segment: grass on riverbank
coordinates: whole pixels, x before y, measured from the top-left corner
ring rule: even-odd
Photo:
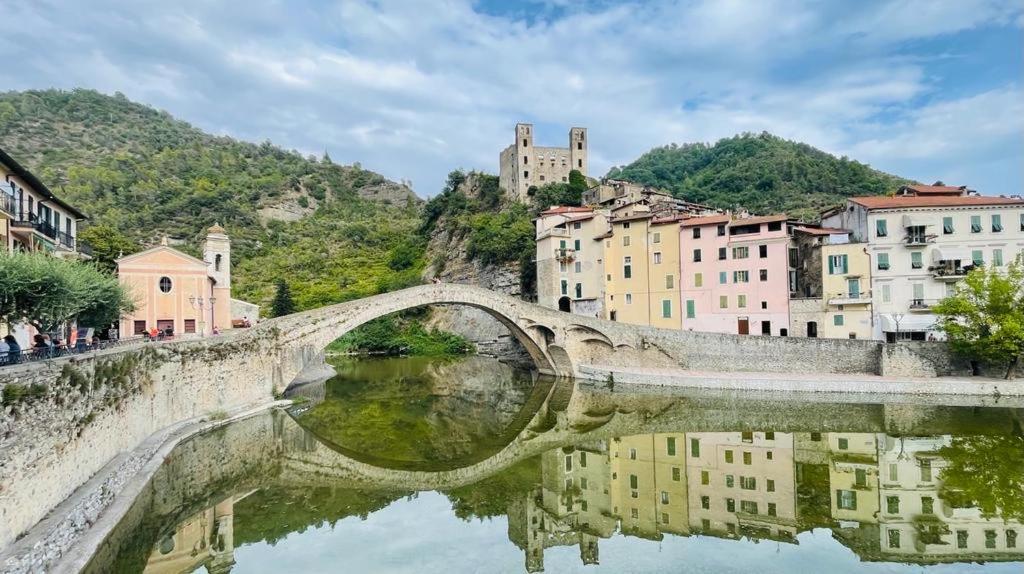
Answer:
[[[378,318],[363,325],[331,343],[326,349],[327,353],[401,355],[440,357],[451,357],[467,355],[475,352],[475,347],[471,341],[457,334],[439,330],[426,328],[423,323],[426,316],[426,311],[414,310],[409,312]]]

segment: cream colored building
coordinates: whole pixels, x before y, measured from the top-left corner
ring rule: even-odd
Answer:
[[[620,528],[624,534],[659,540],[664,532],[685,535],[689,533],[685,447],[686,434],[682,433],[656,433],[630,436],[612,439],[609,449],[611,457],[611,501],[613,514],[619,518]]]
[[[222,332],[232,328],[232,301],[230,289],[230,240],[221,226],[215,225],[209,229],[203,247],[204,259],[198,259],[170,247],[165,240],[158,246],[117,260],[118,277],[136,300],[136,310],[122,317],[120,327],[121,337],[145,334],[154,328],[180,336],[208,336],[216,330]],[[253,323],[255,316],[249,318]]]
[[[879,509],[879,499],[878,452],[875,433],[828,433],[829,469],[829,481],[831,496],[831,516],[838,521],[865,523],[874,523]]]
[[[569,146],[564,148],[554,147],[534,147],[534,130],[532,124],[516,124],[514,142],[500,153],[499,162],[500,167],[499,184],[511,196],[522,202],[530,202],[530,188],[542,186],[551,183],[567,183],[570,172],[575,169],[586,176],[588,167],[586,128],[575,127],[570,129],[568,137]]]
[[[911,186],[904,194],[894,197],[857,197],[848,199],[846,205],[823,214],[822,226],[851,230],[851,241],[867,244],[871,265],[871,288],[874,316],[873,337],[880,340],[943,338],[944,334],[935,328],[935,317],[931,312],[932,305],[953,292],[956,283],[976,264],[1004,268],[1024,251],[1024,199],[970,195],[966,189],[942,186]]]
[[[634,324],[679,329],[681,325],[679,279],[680,267],[679,224],[684,216],[657,217],[642,206],[635,205],[632,214],[612,218],[610,233],[602,237],[605,247],[605,306],[609,319]]]
[[[592,317],[605,318],[604,305],[604,243],[598,238],[606,233],[608,227],[606,211],[580,207],[565,207],[557,206],[542,212],[535,222],[536,228],[536,258],[538,305]]]
[[[793,248],[797,251],[796,288],[790,301],[790,322],[793,336],[810,337],[871,339],[873,315],[870,260],[865,243],[850,243],[850,232],[846,230],[805,226],[796,226],[793,231]]]

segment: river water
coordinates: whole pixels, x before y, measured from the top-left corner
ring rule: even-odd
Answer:
[[[1024,442],[1021,431],[1024,409],[1001,407],[957,407],[895,397],[881,401],[830,394],[785,395],[637,388],[547,380],[482,357],[461,360],[387,359],[339,363],[336,378],[294,390],[300,403],[286,411],[264,412],[189,440],[177,447],[87,568],[90,572],[211,573],[356,572],[669,572],[756,573],[1024,572]]]

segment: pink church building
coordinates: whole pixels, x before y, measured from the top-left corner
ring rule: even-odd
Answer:
[[[738,334],[785,336],[789,334],[789,249],[790,241],[787,229],[787,216],[783,214],[757,217],[734,218],[726,214],[687,219],[680,223],[680,239],[682,328],[686,330]]]

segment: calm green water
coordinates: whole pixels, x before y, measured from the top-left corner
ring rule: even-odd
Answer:
[[[624,388],[546,381],[483,358],[453,362],[395,359],[342,363],[334,380],[296,390],[305,401],[290,410],[260,414],[195,438],[177,448],[89,567],[94,572],[592,572],[826,573],[863,572],[1024,572],[1024,439],[1020,438],[1024,409],[1003,407],[914,406],[911,401],[863,402],[836,395],[780,396]]]

